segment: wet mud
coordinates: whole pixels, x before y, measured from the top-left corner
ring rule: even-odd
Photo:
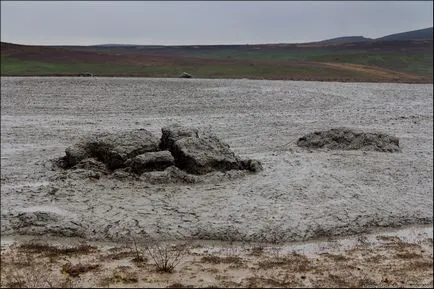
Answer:
[[[378,228],[432,223],[433,190],[433,87],[429,85],[230,80],[99,78],[26,78],[1,77],[1,236],[19,234],[73,236],[96,240],[121,240],[133,236],[183,240],[188,238],[216,240],[266,242],[301,241],[330,236],[343,236],[365,233]],[[65,155],[65,148],[77,142],[83,134],[145,129],[161,138],[161,128],[173,123],[180,123],[213,133],[227,143],[239,158],[258,160],[264,169],[253,174],[247,170],[216,171],[209,175],[185,174],[173,168],[160,171],[144,172],[138,176],[122,173],[96,176],[90,168],[97,164],[91,162],[73,170],[62,171],[54,166],[51,160]],[[381,132],[399,138],[399,154],[366,150],[316,149],[297,146],[297,140],[314,131],[326,131],[337,127],[346,127],[367,132]]]

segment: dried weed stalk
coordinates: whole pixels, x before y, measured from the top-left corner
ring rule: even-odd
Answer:
[[[174,269],[181,261],[184,256],[188,253],[188,249],[187,244],[175,245],[164,244],[155,241],[150,243],[152,244],[145,247],[145,249],[153,261],[157,268],[157,271],[170,273],[174,271]]]

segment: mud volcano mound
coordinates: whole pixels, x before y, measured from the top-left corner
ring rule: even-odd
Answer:
[[[255,160],[243,160],[232,151],[229,146],[214,135],[194,128],[174,124],[162,128],[162,135],[160,140],[150,132],[144,129],[134,130],[117,133],[104,133],[87,136],[77,143],[69,147],[65,151],[66,155],[58,160],[57,164],[62,168],[68,170],[84,169],[102,174],[109,175],[115,172],[120,172],[141,175],[147,172],[165,171],[168,176],[179,175],[204,175],[214,172],[224,172],[232,170],[245,170],[256,172],[263,170],[260,162]]]
[[[300,138],[297,142],[297,146],[316,149],[321,148],[325,148],[335,150],[359,150],[368,151],[391,152],[400,152],[399,143],[399,138],[380,133],[367,133],[357,130],[346,128],[336,128],[325,131],[319,131],[311,133]]]

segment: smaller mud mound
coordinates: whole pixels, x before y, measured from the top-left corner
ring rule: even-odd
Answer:
[[[347,128],[335,128],[325,131],[318,131],[301,137],[297,142],[297,146],[316,149],[323,148],[335,150],[357,150],[368,151],[391,152],[400,152],[399,143],[399,138],[380,133],[366,133],[359,130],[355,130]]]
[[[160,140],[150,132],[143,129],[110,134],[106,133],[88,136],[65,150],[66,155],[56,161],[58,166],[68,171],[73,171],[77,172],[86,171],[86,176],[98,179],[103,175],[123,178],[129,175],[141,176],[145,179],[161,179],[161,181],[172,181],[177,178],[184,180],[192,180],[197,176],[205,175],[215,172],[225,172],[233,170],[245,170],[253,172],[258,172],[262,170],[262,166],[259,161],[247,159],[243,160],[232,151],[228,145],[212,134],[201,131],[195,128],[186,127],[176,124],[162,128],[162,136]]]

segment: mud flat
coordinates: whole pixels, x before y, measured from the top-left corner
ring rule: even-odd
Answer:
[[[81,237],[90,240],[130,240],[132,236],[141,239],[187,240],[191,239],[266,242],[304,241],[323,237],[357,235],[381,228],[392,228],[407,225],[432,224],[433,192],[433,85],[337,83],[276,81],[173,79],[92,78],[32,78],[1,77],[1,236],[21,234]],[[93,177],[80,170],[63,175],[49,160],[63,156],[66,148],[88,133],[115,132],[136,129],[145,129],[161,137],[161,128],[173,123],[179,123],[213,132],[243,159],[254,159],[262,162],[263,170],[254,174],[247,173],[219,172],[199,182],[154,182],[128,177]],[[297,139],[316,131],[326,131],[338,127],[345,127],[366,132],[384,133],[399,139],[399,151],[392,153],[379,151],[315,149],[297,146]]]

